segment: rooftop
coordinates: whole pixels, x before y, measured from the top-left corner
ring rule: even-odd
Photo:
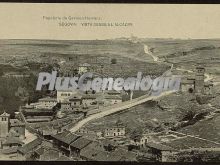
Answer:
[[[52,137],[67,144],[69,144],[69,145],[80,137],[79,135],[73,134],[69,131],[64,131],[64,132],[56,134],[57,135],[52,135]]]
[[[72,142],[70,146],[71,146],[78,149],[82,149],[83,148],[92,142],[92,141],[82,137],[80,138],[79,138],[75,141],[73,143]]]
[[[4,143],[2,144],[6,145],[15,144],[23,145],[24,144],[19,138],[15,137],[8,137]]]
[[[18,147],[18,151],[24,154],[25,154],[34,149],[35,148],[37,148],[42,142],[42,140],[38,138],[32,141],[33,142],[28,143],[25,145],[19,148]]]
[[[157,143],[147,143],[146,146],[148,146],[148,147],[162,151],[171,151],[176,150],[174,148],[164,145]]]
[[[182,81],[181,79],[181,84],[194,84],[195,79],[183,79]]]
[[[56,102],[58,100],[56,98],[46,97],[47,98],[42,98],[38,100],[40,101],[52,101]]]
[[[14,127],[17,126],[25,126],[25,123],[24,123],[17,119],[10,119],[10,126]]]
[[[3,117],[10,117],[10,114],[9,114],[4,111],[0,116]]]
[[[82,99],[96,99],[97,97],[97,95],[95,94],[84,94],[82,97]]]

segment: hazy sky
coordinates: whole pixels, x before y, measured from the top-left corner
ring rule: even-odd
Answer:
[[[220,5],[162,5],[154,4],[156,5],[146,4],[14,4],[0,3],[0,39],[65,39],[69,40],[73,39],[98,39],[115,38],[125,36],[129,36],[132,34],[139,37],[154,38],[220,38]],[[46,21],[42,16],[69,17],[69,16],[76,17],[84,16],[91,17],[101,17],[101,20],[97,21],[68,21],[73,23],[77,23],[77,26],[67,27],[59,27],[59,21]],[[126,22],[134,24],[133,26],[123,27],[82,27],[80,23],[88,23],[95,23],[99,22],[104,23]]]

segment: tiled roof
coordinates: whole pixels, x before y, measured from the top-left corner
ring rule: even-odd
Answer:
[[[45,148],[41,147],[35,151],[37,154],[42,155],[44,153],[44,149]]]
[[[183,79],[182,81],[181,79],[181,84],[194,84],[195,79]]]
[[[24,144],[19,138],[13,137],[8,137],[4,143],[2,143],[6,145],[13,144],[20,144],[20,145]]]
[[[82,97],[82,99],[96,99],[97,97],[97,95],[95,94],[84,94]]]
[[[16,126],[24,126],[25,124],[19,120],[17,119],[10,119],[10,126],[13,126],[11,127]]]
[[[79,95],[79,94],[77,95],[73,95],[67,98],[71,101],[72,100],[79,100],[83,97]]]
[[[72,133],[68,131],[64,131],[64,132],[56,134],[57,135],[53,135],[51,136],[58,140],[70,145],[70,144],[80,137],[79,135],[73,134]]]
[[[92,141],[82,137],[78,139],[72,143],[71,143],[70,147],[71,146],[78,149],[82,149],[83,148],[92,142]]]
[[[18,151],[24,154],[25,154],[31,151],[39,146],[42,142],[42,140],[38,138],[33,141],[19,148]]]
[[[9,117],[11,115],[9,114],[4,111],[4,113],[0,115],[1,116],[5,117]]]
[[[174,148],[164,145],[157,143],[147,143],[146,146],[148,146],[148,147],[163,151],[171,151],[176,150]]]
[[[10,154],[17,153],[17,149],[19,148],[15,147],[9,147],[11,148],[4,149],[0,152],[3,154]]]
[[[58,151],[51,149],[44,149],[44,154],[43,152],[41,160],[44,161],[48,161],[48,157],[49,159],[50,160],[56,160],[59,156],[59,151]]]

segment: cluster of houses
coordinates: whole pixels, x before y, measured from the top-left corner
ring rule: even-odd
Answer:
[[[6,149],[15,147],[15,148],[23,145],[24,144],[23,141],[25,138],[25,124],[20,121],[21,120],[15,119],[11,119],[9,114],[5,112],[4,113],[0,115],[0,148],[2,149]]]
[[[56,134],[51,136],[51,140],[49,141],[44,139],[38,138],[31,142],[23,146],[18,149],[18,157],[23,157],[24,160],[62,160],[70,161],[79,160],[102,161],[136,161],[136,153],[129,151],[124,148],[120,147],[108,140],[93,140],[89,139],[77,134],[72,133],[68,131],[64,131],[64,132]]]
[[[114,125],[106,127],[95,134],[88,130],[84,129],[80,129],[75,133],[65,130],[57,131],[52,134],[36,134],[37,136],[35,139],[25,142],[26,136],[25,124],[17,119],[10,119],[10,115],[5,112],[0,115],[0,152],[4,150],[8,154],[14,153],[14,155],[20,160],[44,160],[73,161],[79,160],[100,161],[157,161],[168,162],[177,160],[177,155],[181,153],[181,152],[188,153],[188,157],[192,151],[198,152],[202,150],[213,152],[219,151],[220,146],[214,142],[194,136],[173,131],[151,132],[145,133],[136,139],[128,139],[125,125],[121,122],[116,122]],[[120,141],[126,142],[121,144]]]
[[[59,90],[61,91],[57,91],[57,97],[55,98],[48,97],[39,99],[37,103],[31,103],[20,107],[20,111],[23,115],[25,118],[26,122],[32,123],[41,122],[48,122],[53,120],[56,115],[58,118],[62,118],[65,115],[61,115],[61,113],[57,113],[56,109],[57,110],[59,110],[65,114],[78,113],[83,113],[85,116],[88,111],[89,111],[93,109],[100,109],[103,107],[116,104],[122,102],[122,97],[120,93],[121,92],[113,91],[102,92],[98,93],[90,92],[89,91],[84,93],[77,91],[65,91]]]

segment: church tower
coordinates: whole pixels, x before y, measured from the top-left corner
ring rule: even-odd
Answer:
[[[8,135],[10,127],[10,114],[9,114],[5,112],[4,113],[0,115],[0,137],[3,137],[4,138]]]
[[[204,89],[204,79],[205,75],[204,77],[205,72],[205,68],[203,67],[196,67],[195,83],[195,92],[200,94],[203,93]]]

